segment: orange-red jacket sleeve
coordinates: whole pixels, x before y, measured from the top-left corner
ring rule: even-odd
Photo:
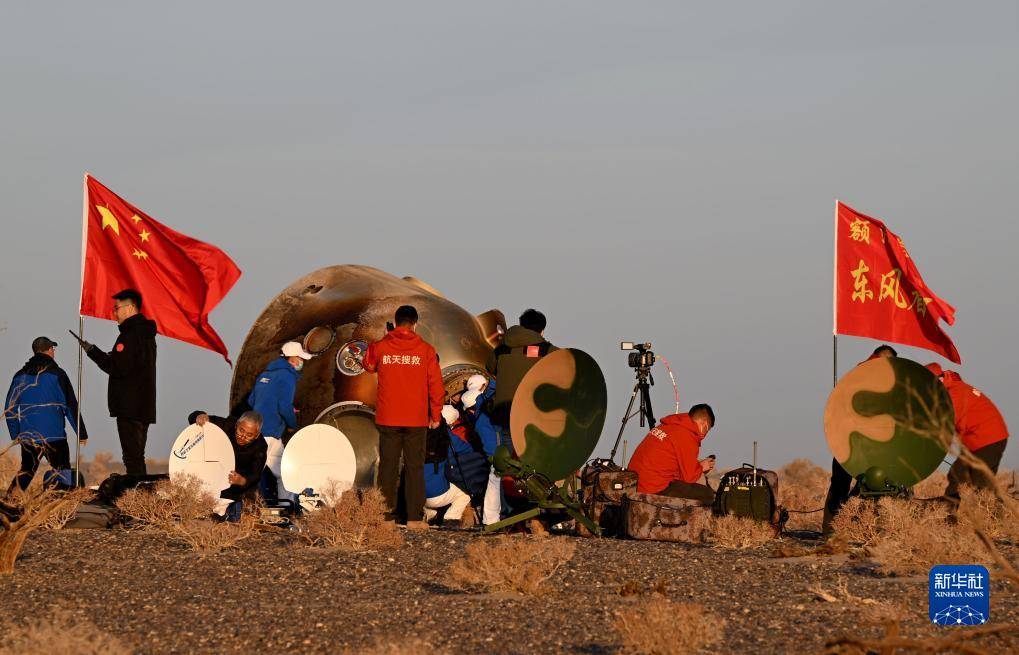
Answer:
[[[441,420],[441,411],[445,398],[445,389],[438,361],[438,357],[433,350],[429,356],[426,371],[427,382],[429,401],[429,416],[431,421],[435,422]]]
[[[377,359],[377,342],[369,345],[365,354],[362,360],[362,366],[364,370],[370,373],[374,373],[377,372],[377,367],[378,363]]]
[[[699,451],[699,447],[683,436],[678,435],[670,438],[670,442],[673,447],[679,467],[676,479],[687,483],[697,483],[700,479],[703,472],[698,459]]]

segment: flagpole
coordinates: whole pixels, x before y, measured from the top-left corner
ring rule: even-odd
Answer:
[[[81,303],[81,297],[83,293],[85,257],[87,240],[88,194],[88,188],[87,181],[90,173],[85,172],[83,179],[82,232],[80,270],[79,307],[79,319],[78,340],[79,338],[77,381],[76,446],[75,465],[73,486],[77,487],[80,479],[81,431],[81,409],[83,401],[83,391],[82,387],[83,375],[83,349],[81,342],[83,338],[84,318],[80,311]]]
[[[833,389],[837,384],[838,379],[837,334],[837,314],[838,298],[837,294],[838,288],[837,284],[838,242],[838,206],[839,202],[836,198],[835,202],[833,232],[833,295],[832,299],[833,303]]]

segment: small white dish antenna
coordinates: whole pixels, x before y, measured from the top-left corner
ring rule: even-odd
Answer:
[[[171,480],[176,480],[185,475],[193,476],[199,479],[206,490],[215,498],[219,498],[220,492],[230,487],[228,476],[235,466],[234,452],[228,437],[222,430],[209,421],[203,426],[192,424],[182,431],[173,444],[169,460],[169,473]]]
[[[353,486],[356,472],[356,461],[353,447],[345,435],[334,427],[322,424],[312,424],[301,429],[291,438],[283,452],[281,466],[281,476],[284,487],[290,492],[300,494],[311,488],[311,494],[323,494],[334,483],[338,486],[337,491],[345,491]]]

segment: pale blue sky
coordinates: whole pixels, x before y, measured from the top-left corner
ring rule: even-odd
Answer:
[[[245,274],[212,319],[234,355],[262,306],[293,279],[323,265],[358,262],[423,279],[475,313],[497,306],[513,317],[532,304],[548,313],[553,342],[591,351],[608,375],[611,402],[603,449],[607,451],[633,382],[618,340],[651,340],[676,368],[684,403],[712,402],[720,420],[703,448],[730,466],[750,458],[752,439],[760,440],[762,464],[775,467],[800,455],[827,462],[820,418],[831,380],[831,228],[834,197],[885,220],[903,237],[930,286],[959,309],[953,335],[964,359],[963,375],[996,401],[1014,426],[1017,369],[1014,187],[1019,175],[1019,18],[1015,2],[961,3],[898,2],[642,3],[542,2],[482,3],[66,3],[7,3],[0,31],[0,191],[4,200],[0,287],[0,372],[10,376],[27,358],[31,338],[44,333],[63,343],[57,359],[73,374],[76,362],[65,329],[76,327],[82,175],[85,170],[165,224],[227,249]],[[160,338],[159,421],[150,432],[150,456],[164,457],[190,409],[224,410],[231,372],[217,355]],[[116,451],[115,427],[105,411],[105,378],[89,363],[84,408],[96,449]],[[861,361],[876,343],[844,337],[843,363]],[[87,337],[108,347],[116,331],[111,322],[87,320]],[[671,406],[672,389],[660,368],[654,397],[659,415]],[[926,363],[936,356],[905,348],[901,352]],[[1014,445],[1005,463],[1019,465]],[[631,451],[641,432],[628,431]]]

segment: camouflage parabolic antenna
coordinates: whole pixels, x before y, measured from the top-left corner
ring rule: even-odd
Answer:
[[[945,456],[945,450],[935,435],[942,431],[954,432],[954,411],[947,391],[932,373],[916,362],[902,358],[878,358],[861,364],[845,375],[838,383],[829,398],[824,415],[824,428],[827,442],[837,461],[854,477],[873,467],[881,469],[889,481],[902,486],[913,486],[934,472]]]
[[[607,411],[607,390],[601,369],[592,357],[580,350],[563,348],[541,359],[524,377],[514,395],[510,419],[510,428],[514,448],[520,461],[553,480],[563,479],[579,469],[590,457],[600,437]]]

